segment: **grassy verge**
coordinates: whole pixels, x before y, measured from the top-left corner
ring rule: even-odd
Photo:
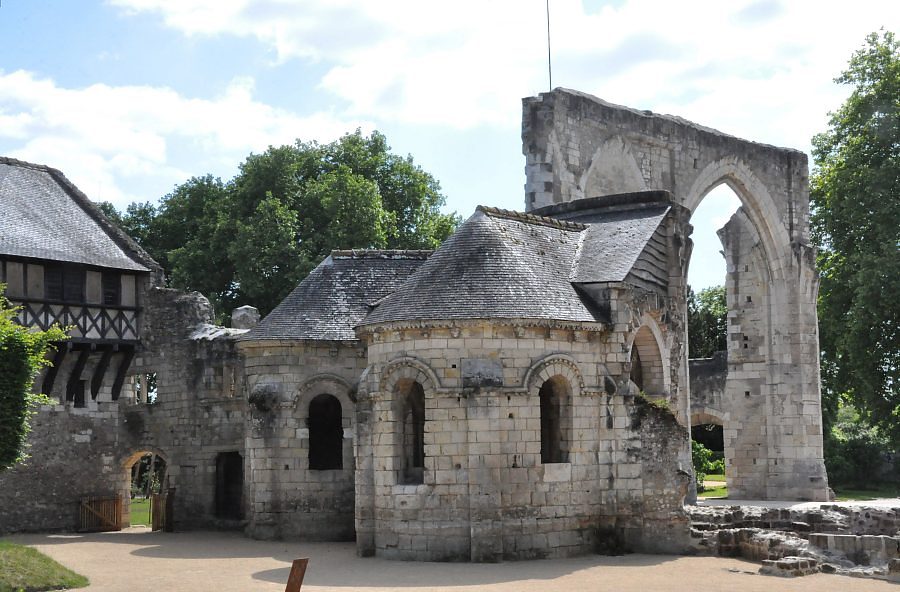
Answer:
[[[724,474],[707,474],[706,476],[706,480],[709,481],[725,481],[726,479]]]
[[[135,498],[130,501],[130,522],[131,526],[143,525],[148,526],[151,524],[150,511],[150,499],[143,499]]]
[[[900,497],[900,492],[897,484],[886,484],[874,485],[874,484],[865,488],[855,488],[840,486],[834,486],[837,501],[867,501],[882,498],[893,498]]]
[[[698,492],[698,498],[728,498],[728,493],[726,485],[719,487],[710,487],[706,488],[703,492]]]
[[[35,592],[86,587],[89,583],[86,578],[62,566],[50,558],[29,547],[0,541],[0,592]]]

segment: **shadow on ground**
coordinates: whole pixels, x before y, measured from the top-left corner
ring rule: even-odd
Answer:
[[[260,581],[284,584],[288,578],[292,561],[300,557],[310,557],[310,562],[304,584],[311,585],[352,588],[371,587],[397,588],[414,587],[486,586],[492,584],[532,580],[551,580],[582,570],[602,565],[610,569],[657,565],[677,559],[673,556],[629,555],[615,557],[589,556],[566,559],[518,561],[501,564],[437,563],[394,561],[377,558],[361,558],[356,555],[355,543],[309,543],[274,541],[255,541],[235,532],[212,532],[154,533],[139,529],[129,529],[123,532],[78,534],[18,535],[15,542],[31,545],[63,545],[75,542],[89,542],[102,545],[132,545],[136,548],[129,553],[138,557],[162,559],[242,559],[267,558],[285,564],[281,567],[254,572],[252,578]]]

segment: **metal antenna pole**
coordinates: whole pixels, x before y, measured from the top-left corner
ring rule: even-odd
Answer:
[[[546,0],[547,33],[548,57],[548,71],[549,85],[549,89],[551,92],[553,88],[552,81],[552,72],[551,53],[550,30],[550,17],[549,0]]]

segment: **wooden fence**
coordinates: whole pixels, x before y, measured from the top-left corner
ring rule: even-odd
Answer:
[[[96,497],[82,498],[80,506],[80,532],[118,531],[122,529],[122,498],[118,495],[113,497]]]

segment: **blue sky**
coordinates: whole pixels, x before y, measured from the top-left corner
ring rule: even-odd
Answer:
[[[458,0],[451,2],[416,0],[235,0],[1,0],[0,25],[0,154],[61,168],[91,199],[111,201],[122,208],[132,201],[154,201],[191,176],[211,173],[228,180],[246,154],[298,139],[328,141],[357,128],[385,132],[395,152],[408,154],[441,181],[450,209],[468,217],[478,203],[522,210],[524,176],[520,140],[520,98],[547,90],[545,0]],[[827,112],[839,106],[847,91],[832,82],[868,32],[900,24],[900,3],[871,0],[844,1],[756,0],[674,2],[655,0],[551,0],[554,85],[586,91],[612,102],[677,115],[747,139],[809,151],[810,136],[826,128]],[[727,188],[711,194],[694,217],[696,247],[691,280],[695,287],[720,283],[725,272],[714,233],[738,206],[735,196]]]

